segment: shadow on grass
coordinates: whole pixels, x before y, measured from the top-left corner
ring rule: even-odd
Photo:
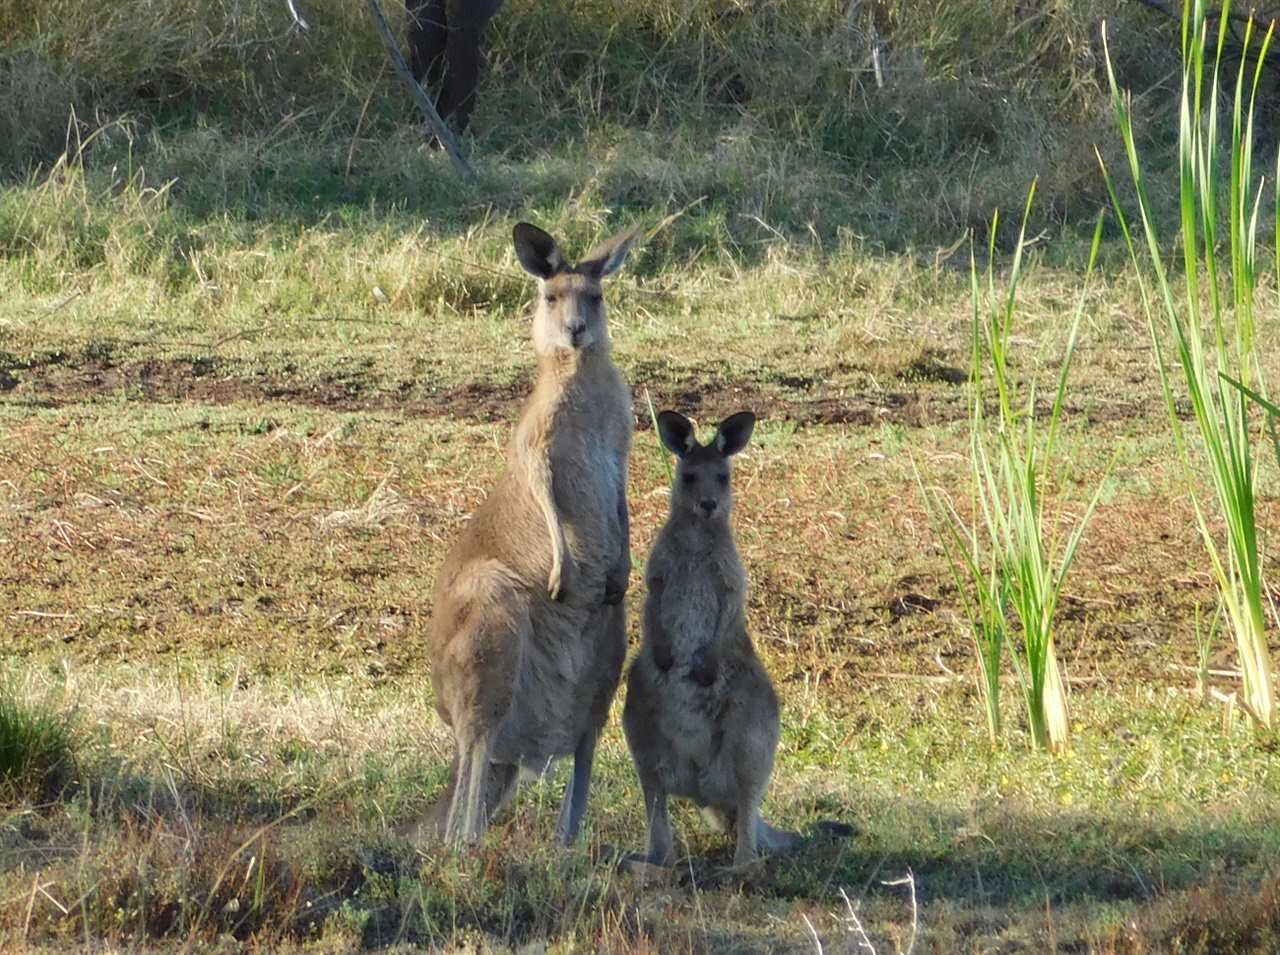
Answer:
[[[901,877],[910,875],[923,926],[936,940],[1019,927],[1028,938],[1042,931],[1046,912],[1064,913],[1055,940],[1069,951],[1093,951],[1121,910],[1129,934],[1144,944],[1208,951],[1265,951],[1280,932],[1280,885],[1274,848],[1280,841],[1280,821],[1273,813],[1241,821],[1211,812],[1182,820],[1116,811],[1102,814],[994,805],[962,812],[914,801],[862,805],[865,829],[848,839],[818,836],[793,856],[768,858],[749,872],[727,872],[733,847],[723,834],[687,831],[689,856],[658,880],[641,881],[618,868],[619,854],[641,849],[642,834],[617,832],[604,808],[600,830],[583,846],[564,852],[548,845],[541,824],[531,826],[528,802],[495,825],[482,845],[463,855],[394,837],[348,797],[315,811],[296,800],[262,800],[224,793],[218,799],[155,797],[175,790],[156,784],[149,800],[58,803],[38,810],[11,806],[0,828],[0,895],[23,901],[0,906],[0,935],[23,928],[33,938],[142,940],[230,937],[266,942],[343,939],[370,950],[397,943],[454,946],[476,941],[506,950],[553,939],[625,950],[813,951],[801,927],[806,912],[838,918],[847,898],[859,905],[871,937],[889,937],[908,915]],[[1110,951],[1149,951],[1112,932]],[[795,933],[794,945],[778,935],[781,924]],[[27,898],[33,873],[44,890]],[[616,851],[595,840],[618,840]]]

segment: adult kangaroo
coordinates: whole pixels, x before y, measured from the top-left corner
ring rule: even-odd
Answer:
[[[644,796],[649,830],[647,862],[662,867],[676,861],[666,799],[671,795],[690,798],[718,825],[736,832],[735,866],[753,863],[759,851],[791,851],[803,842],[799,832],[777,829],[761,820],[759,810],[772,769],[780,732],[779,700],[767,672],[756,654],[745,623],[747,581],[729,522],[732,501],[730,459],[748,444],[756,420],[751,412],[739,412],[723,421],[709,445],[701,446],[687,417],[665,410],[656,418],[660,439],[678,460],[668,520],[659,533],[647,562],[643,643],[629,671],[623,725]]]
[[[539,280],[532,335],[539,375],[508,445],[504,472],[464,528],[438,574],[428,644],[438,711],[454,735],[456,749],[446,792],[430,819],[454,846],[480,839],[494,813],[513,795],[521,767],[541,774],[554,759],[572,754],[574,762],[555,835],[565,845],[577,837],[587,803],[595,747],[619,682],[626,649],[623,600],[631,571],[626,489],[627,465],[634,427],[630,389],[610,359],[611,344],[600,282],[625,262],[635,234],[632,230],[598,244],[575,267],[548,233],[522,222],[513,231],[515,251],[523,267]]]
[[[405,0],[409,18],[409,44],[412,71],[419,81],[438,91],[436,105],[443,120],[453,116],[459,134],[466,129],[474,107],[480,64],[482,34],[488,22],[502,5],[502,0]]]

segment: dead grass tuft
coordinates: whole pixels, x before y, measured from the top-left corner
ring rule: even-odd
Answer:
[[[316,519],[322,527],[362,526],[367,527],[384,525],[409,513],[412,509],[395,490],[387,486],[392,474],[384,477],[362,505],[358,508],[334,511]]]
[[[42,939],[74,943],[90,939],[130,940],[134,944],[181,938],[185,944],[207,943],[224,934],[243,941],[253,937],[268,946],[293,933],[305,884],[278,854],[276,840],[268,828],[247,831],[239,827],[155,816],[148,819],[126,815],[83,831],[78,846],[73,832],[27,827],[24,849],[39,865],[41,875],[18,905],[0,906],[0,933],[11,938]],[[11,876],[4,880],[10,890],[22,883]]]
[[[1151,942],[1168,946],[1177,951],[1191,953],[1231,952],[1252,955],[1274,952],[1280,944],[1280,883],[1273,878],[1259,888],[1251,887],[1241,890],[1212,887],[1197,888],[1157,907],[1157,911],[1144,919],[1143,932]]]

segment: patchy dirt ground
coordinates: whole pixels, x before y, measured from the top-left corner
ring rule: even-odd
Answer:
[[[123,366],[90,361],[72,368],[60,367],[8,371],[0,387],[15,397],[49,407],[123,394],[149,401],[192,401],[219,405],[269,400],[285,401],[335,411],[400,411],[412,417],[450,416],[465,420],[498,421],[512,418],[531,389],[531,382],[501,384],[481,381],[463,384],[443,391],[428,392],[409,382],[392,391],[371,391],[362,381],[333,379],[301,381],[272,375],[229,376],[214,362],[145,360]],[[896,423],[911,426],[955,420],[968,414],[962,395],[953,389],[930,396],[898,390],[885,393],[832,393],[815,378],[790,378],[780,381],[691,377],[674,381],[665,377],[641,377],[633,383],[637,392],[649,391],[658,403],[677,406],[708,419],[723,417],[745,406],[770,408],[770,415],[803,425]]]
[[[283,401],[331,411],[399,411],[411,417],[449,417],[474,421],[513,420],[532,383],[528,377],[506,382],[479,380],[436,389],[411,380],[385,380],[364,372],[319,377],[248,371],[224,359],[147,359],[121,362],[59,353],[40,361],[0,361],[0,396],[48,408],[120,395],[156,402],[188,401],[219,405],[263,401]],[[803,375],[762,370],[755,376],[676,373],[664,363],[642,360],[623,368],[637,395],[649,394],[657,407],[674,406],[705,420],[717,420],[747,406],[798,426],[833,425],[922,427],[962,420],[969,413],[965,372],[949,352],[928,347],[909,350],[884,366],[840,363]],[[1163,415],[1163,405],[1152,401],[1151,383],[1142,374],[1124,381],[1126,386],[1142,385],[1137,394],[1118,401],[1109,387],[1096,385],[1073,392],[1068,409],[1097,423]],[[649,427],[638,402],[638,428]]]
[[[24,635],[8,652],[31,653],[53,644],[74,658],[132,660],[202,647],[208,653],[240,652],[265,671],[281,670],[300,655],[312,665],[380,678],[426,668],[418,634],[429,612],[430,581],[459,520],[477,500],[499,460],[490,445],[481,464],[453,432],[460,426],[514,420],[529,383],[474,382],[434,392],[411,383],[388,392],[363,380],[231,374],[222,362],[147,360],[124,364],[87,360],[10,368],[1,384],[7,404],[66,412],[83,405],[255,407],[267,401],[334,415],[377,411],[402,421],[440,420],[454,469],[480,471],[461,476],[401,459],[385,515],[320,484],[314,473],[364,475],[391,451],[383,438],[334,443],[317,452],[317,438],[268,427],[203,450],[199,438],[162,438],[150,443],[152,457],[88,453],[63,459],[46,429],[30,424],[28,445],[8,452],[12,472],[45,475],[13,495],[5,582],[19,598],[9,622]],[[781,681],[841,675],[859,680],[922,676],[942,679],[972,667],[972,646],[957,618],[955,591],[904,451],[875,447],[884,424],[916,430],[956,422],[967,414],[963,372],[927,350],[889,390],[857,390],[813,376],[671,377],[655,366],[630,369],[636,393],[711,422],[744,407],[768,408],[769,418],[789,420],[824,460],[816,465],[794,454],[758,476],[739,513],[740,537],[753,580],[753,625]],[[1072,680],[1133,679],[1185,682],[1196,658],[1194,621],[1214,600],[1187,499],[1167,485],[1123,493],[1153,480],[1135,470],[1096,514],[1064,596],[1058,640]],[[632,476],[634,547],[641,558],[666,511],[660,481],[639,470]],[[1089,433],[1105,441],[1123,440],[1152,421],[1147,404],[1114,402],[1089,407]],[[1233,648],[1220,641],[1212,663],[1226,675],[1233,671]],[[964,465],[948,459],[933,479],[953,486]],[[867,446],[823,451],[832,436]],[[637,398],[637,426],[649,426],[642,398]]]

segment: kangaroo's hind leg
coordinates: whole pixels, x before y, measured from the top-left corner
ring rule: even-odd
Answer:
[[[593,646],[593,666],[585,690],[591,694],[586,727],[576,746],[573,756],[573,768],[565,793],[555,838],[556,844],[569,845],[578,837],[588,802],[595,752],[599,737],[608,718],[609,710],[619,682],[626,651],[625,612],[621,605],[606,605],[597,609],[588,620],[586,633]]]
[[[593,769],[594,754],[597,743],[597,733],[589,731],[582,736],[574,753],[572,770],[564,795],[554,841],[559,845],[570,845],[577,839],[587,804]]]
[[[396,830],[399,834],[417,842],[426,835],[438,840],[444,838],[449,815],[457,788],[459,760],[455,750],[444,792],[428,809],[424,815],[415,822],[401,826]]]
[[[763,796],[763,791],[744,793],[735,812],[734,824],[737,840],[733,863],[735,867],[750,865],[758,859],[757,841],[758,833],[759,809]]]
[[[667,809],[667,792],[657,773],[649,769],[640,769],[639,775],[645,803],[648,829],[648,841],[646,859],[649,864],[666,867],[675,863],[673,832]]]
[[[478,840],[487,827],[491,813],[510,795],[516,775],[515,768],[494,767],[492,758],[501,733],[514,705],[516,685],[533,626],[519,597],[492,577],[476,586],[468,599],[440,609],[442,626],[447,626],[441,652],[434,661],[432,677],[436,689],[438,710],[454,732],[456,772],[451,774],[452,796],[444,829],[445,839],[456,846]]]
[[[760,809],[772,769],[776,734],[748,732],[741,747],[737,749],[734,776],[736,787],[736,799],[732,807],[726,807],[725,818],[732,823],[737,839],[733,863],[735,867],[750,865],[757,860],[760,847],[758,843],[761,827]]]
[[[489,775],[486,792],[486,815],[491,822],[500,809],[506,806],[516,792],[521,768],[517,764],[503,763],[491,763],[489,767]]]
[[[445,791],[427,810],[421,817],[414,822],[397,827],[394,832],[413,841],[419,841],[425,837],[437,840],[445,839],[449,816],[457,791],[460,759],[455,753]],[[492,820],[498,811],[509,801],[515,790],[518,779],[518,767],[509,764],[491,763],[489,767],[489,777],[486,785],[485,808],[485,818]]]
[[[519,777],[519,765],[493,762],[491,758],[492,744],[476,743],[465,752],[461,746],[455,762],[457,768],[451,803],[443,824],[443,835],[451,844],[458,845],[476,841],[481,837],[499,810],[509,802],[516,790]]]
[[[459,738],[457,760],[458,768],[457,781],[445,825],[444,839],[456,847],[477,841],[484,833],[489,821],[486,801],[490,759],[493,746],[492,737]]]

